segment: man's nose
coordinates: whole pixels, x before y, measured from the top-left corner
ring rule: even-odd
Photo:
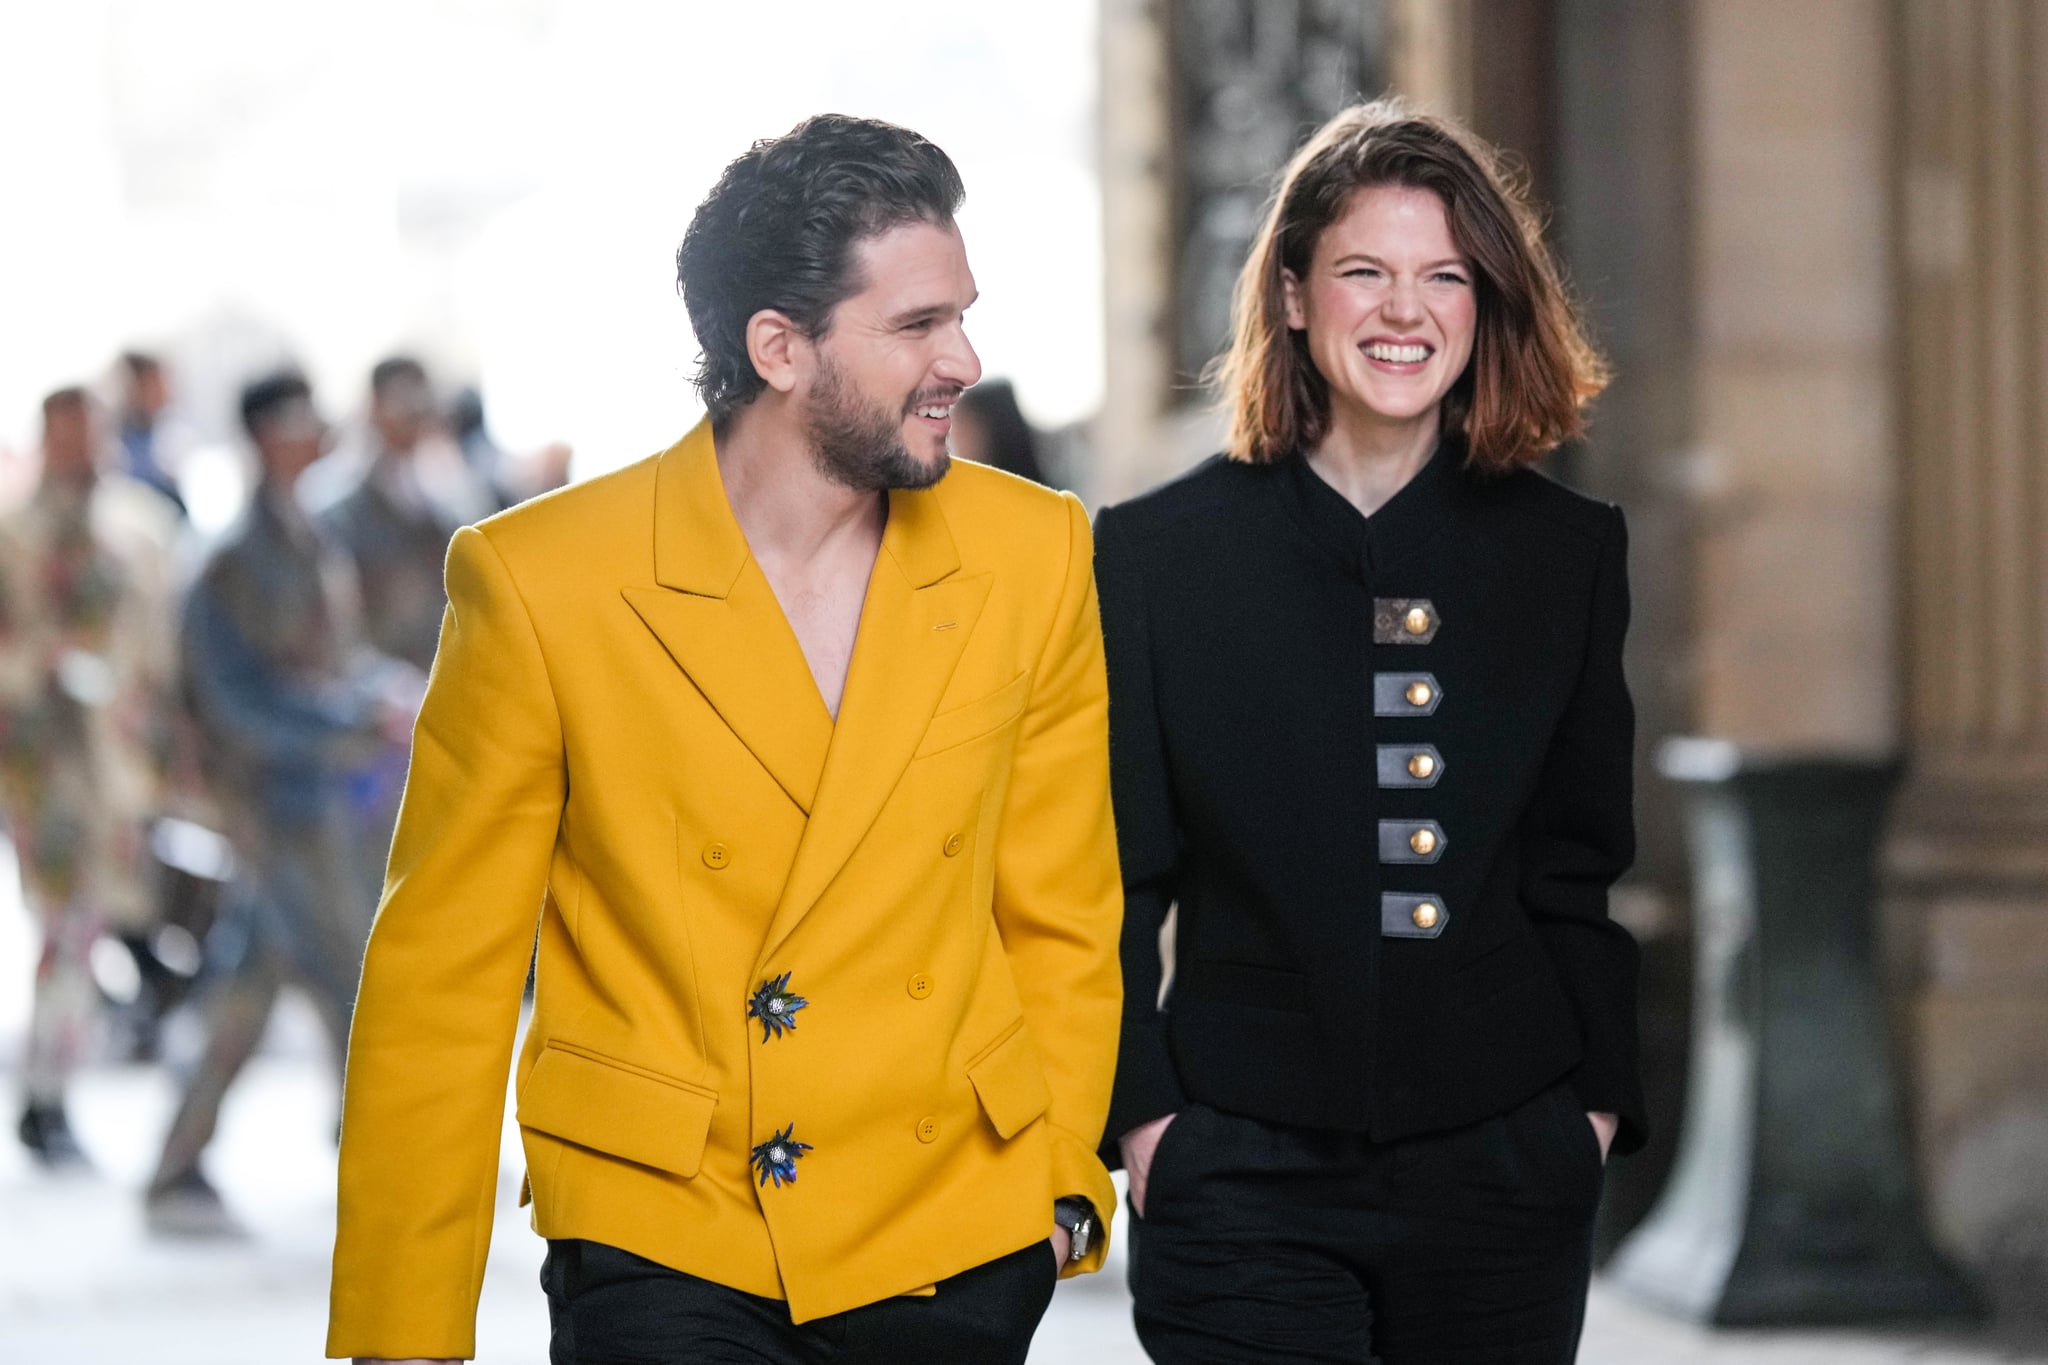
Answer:
[[[963,388],[971,387],[981,379],[982,369],[977,353],[963,330],[955,330],[952,342],[941,356],[936,367],[937,377],[944,382],[958,385]]]

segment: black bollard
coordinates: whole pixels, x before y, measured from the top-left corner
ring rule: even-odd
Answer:
[[[1980,1316],[1976,1298],[1925,1233],[1881,995],[1875,937],[1877,839],[1902,765],[1849,758],[1760,758],[1721,741],[1668,741],[1659,754],[1660,769],[1685,792],[1695,881],[1695,1002],[1690,1097],[1672,1176],[1648,1219],[1621,1245],[1606,1274],[1622,1290],[1679,1316],[1723,1326],[1793,1326]]]

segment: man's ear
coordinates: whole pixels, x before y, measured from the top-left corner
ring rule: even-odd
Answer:
[[[798,326],[785,314],[777,310],[765,309],[755,313],[748,321],[745,334],[750,361],[757,372],[770,389],[783,394],[791,393],[797,386],[800,368],[807,363],[809,340]]]
[[[1282,268],[1283,303],[1286,325],[1291,330],[1299,331],[1306,330],[1305,312],[1302,306],[1300,282],[1292,271]]]

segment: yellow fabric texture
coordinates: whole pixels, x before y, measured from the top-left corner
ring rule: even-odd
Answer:
[[[448,558],[449,607],[416,740],[386,888],[366,960],[348,1064],[328,1354],[469,1357],[495,1196],[505,1080],[538,924],[536,1009],[517,1062],[519,1115],[537,1233],[607,1242],[691,1274],[787,1302],[799,1322],[916,1290],[1049,1235],[1055,1197],[1085,1195],[1106,1221],[1115,1200],[1095,1149],[1106,1115],[1118,1040],[1120,892],[1108,791],[1105,680],[1088,523],[1078,501],[964,462],[931,491],[893,493],[836,727],[727,503],[706,426],[662,454],[459,532]],[[793,1031],[766,1041],[745,1007],[756,988],[784,973],[807,1002]],[[759,1186],[750,1150],[790,1125],[805,1144],[794,1184]],[[1107,1228],[1081,1269],[1099,1269]]]

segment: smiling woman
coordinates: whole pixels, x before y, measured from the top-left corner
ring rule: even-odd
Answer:
[[[1172,484],[1100,515],[1097,569],[1110,679],[1113,791],[1125,894],[1125,1016],[1109,1131],[1131,1181],[1136,1326],[1153,1360],[1270,1359],[1496,1360],[1561,1365],[1574,1355],[1590,1270],[1590,1230],[1609,1144],[1640,1145],[1644,1119],[1635,1062],[1635,945],[1607,916],[1607,888],[1630,862],[1632,713],[1620,663],[1628,609],[1621,517],[1527,468],[1581,425],[1580,405],[1603,385],[1524,202],[1462,129],[1382,103],[1346,110],[1314,136],[1287,166],[1238,285],[1234,346],[1217,368],[1232,430],[1228,451]],[[1178,911],[1171,990],[1160,1008],[1160,928],[1169,905]]]
[[[1364,443],[1371,428],[1417,424],[1434,428],[1440,402],[1465,371],[1472,352],[1476,311],[1471,267],[1453,239],[1443,201],[1430,191],[1398,185],[1377,185],[1358,190],[1340,218],[1322,233],[1303,277],[1288,269],[1282,277],[1288,329],[1304,335],[1311,361],[1328,386],[1330,438]]]
[[[1384,374],[1408,377],[1398,366],[1417,363],[1436,390],[1385,389],[1386,398],[1433,422],[1440,397],[1443,429],[1462,433],[1473,464],[1501,470],[1527,465],[1583,430],[1582,406],[1606,386],[1606,368],[1585,338],[1527,203],[1483,143],[1446,122],[1392,117],[1392,105],[1355,106],[1330,121],[1296,153],[1237,284],[1231,346],[1214,368],[1231,420],[1227,449],[1237,459],[1263,463],[1318,444],[1347,408],[1378,389],[1347,392],[1354,344],[1430,345],[1395,326],[1422,310],[1440,326],[1463,331],[1464,349],[1427,360],[1370,356]],[[1376,309],[1390,302],[1397,311],[1377,333],[1369,329]],[[1403,259],[1392,262],[1373,253],[1397,249]]]

